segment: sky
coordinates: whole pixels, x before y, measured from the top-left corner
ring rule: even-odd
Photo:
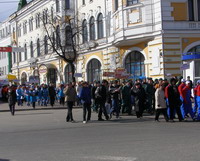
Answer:
[[[18,4],[20,0],[0,0],[0,22],[1,22],[7,19],[10,15],[16,11],[17,11]],[[27,2],[29,2],[32,0],[27,0]]]

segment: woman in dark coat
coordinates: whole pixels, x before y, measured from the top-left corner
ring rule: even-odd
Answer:
[[[134,88],[132,90],[132,95],[134,95],[135,101],[135,109],[137,118],[141,118],[143,115],[144,108],[146,96],[145,91],[141,84],[140,83],[136,83]]]
[[[15,91],[13,86],[11,86],[10,88],[9,86],[8,93],[8,102],[11,114],[14,115],[15,113],[15,105],[17,100],[16,91]]]

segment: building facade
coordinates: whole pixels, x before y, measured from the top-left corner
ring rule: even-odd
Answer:
[[[53,30],[54,24],[57,28],[61,28],[60,22],[55,22],[55,24],[51,23],[54,22],[54,19],[61,18],[66,15],[74,14],[74,5],[73,1],[69,1],[67,0],[63,1],[59,0],[52,0],[48,1],[44,0],[33,0],[19,9],[17,12],[13,13],[10,17],[10,21],[12,32],[12,46],[24,48],[24,52],[13,52],[12,55],[13,59],[12,60],[13,65],[12,70],[13,72],[18,78],[22,84],[29,83],[55,83],[53,84],[64,82],[64,71],[66,64],[63,60],[59,58],[57,54],[53,51],[48,34],[51,34],[55,31]],[[53,24],[52,25],[52,33],[48,33],[44,26],[49,27],[49,24]]]
[[[189,67],[190,72],[186,72],[186,69],[182,68],[184,62],[182,60],[182,54],[190,51],[194,47],[198,48],[200,35],[199,30],[199,1],[195,0],[169,0],[165,1],[157,0],[106,0],[102,1],[84,0],[77,0],[77,6],[76,8],[79,13],[79,20],[82,24],[83,31],[81,44],[83,49],[78,59],[77,66],[78,72],[82,72],[85,80],[91,81],[110,77],[104,77],[104,72],[114,72],[116,68],[126,69],[126,71],[132,75],[129,78],[137,79],[142,77],[163,78],[168,78],[172,76],[190,75],[192,79],[197,77],[190,73],[194,69],[192,65],[190,69]]]
[[[76,25],[79,26],[79,36],[77,40],[78,48],[78,56],[74,65],[79,76],[78,80],[85,80],[91,82],[96,80],[120,78],[123,76],[115,74],[118,72],[126,73],[125,78],[135,79],[147,77],[158,78],[168,78],[172,76],[189,76],[194,80],[200,78],[199,67],[200,62],[198,57],[200,41],[200,2],[197,0],[168,0],[164,1],[158,0],[104,0],[100,1],[90,0],[76,0],[72,1],[66,0],[52,0],[48,1],[42,0],[34,0],[32,1],[10,16],[11,39],[11,46],[24,47],[24,52],[12,53],[13,73],[20,79],[22,83],[37,80],[41,83],[58,83],[71,81],[71,71],[70,66],[61,59],[48,45],[47,34],[44,30],[40,17],[45,21],[45,17],[61,17],[71,16],[76,19]],[[62,30],[61,24],[57,24],[58,29]],[[190,58],[186,58],[189,54]]]
[[[5,21],[0,23],[0,47],[6,47],[11,46],[11,27],[9,21],[9,19],[5,20]],[[11,53],[5,52],[0,52],[0,75],[6,75],[10,73],[11,71]]]

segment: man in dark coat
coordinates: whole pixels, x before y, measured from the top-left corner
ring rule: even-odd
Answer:
[[[53,84],[50,84],[49,91],[48,89],[49,93],[50,100],[50,104],[53,108],[55,102],[56,92],[55,88]]]
[[[137,118],[139,118],[143,117],[144,105],[145,105],[146,95],[145,91],[141,84],[142,83],[136,83],[135,86],[135,88],[133,88],[132,93],[134,95],[135,101],[135,109]]]
[[[174,112],[175,110],[178,116],[179,120],[180,121],[184,120],[183,119],[181,114],[180,107],[182,103],[180,99],[180,95],[178,89],[178,87],[176,85],[176,80],[175,78],[171,78],[170,83],[165,89],[165,95],[167,102],[168,107],[170,111],[170,121],[174,122]]]
[[[103,80],[101,85],[98,87],[97,88],[95,92],[95,96],[97,103],[99,107],[98,116],[98,121],[104,121],[104,119],[102,119],[102,113],[104,113],[104,115],[107,121],[109,118],[109,117],[106,111],[105,104],[107,100],[107,91],[106,87],[107,81],[105,80]]]
[[[8,88],[8,102],[11,114],[14,116],[15,112],[15,105],[17,100],[16,91],[15,91],[13,86],[12,86]]]

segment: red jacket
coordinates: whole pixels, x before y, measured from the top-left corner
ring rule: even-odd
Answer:
[[[197,92],[196,95],[199,96],[200,96],[200,85],[199,85],[195,88],[197,88]]]
[[[181,83],[178,88],[178,90],[180,94],[180,95],[183,99],[183,88],[187,85],[185,83]]]
[[[197,93],[198,85],[194,88],[193,92],[194,90],[194,96],[197,96]]]

